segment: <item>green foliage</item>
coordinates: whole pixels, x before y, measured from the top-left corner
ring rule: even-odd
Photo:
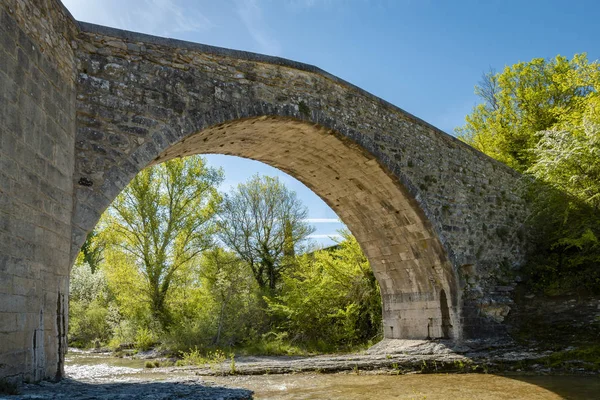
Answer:
[[[84,262],[90,266],[92,274],[96,271],[103,260],[103,252],[105,244],[104,242],[96,230],[89,233],[82,247],[80,252]]]
[[[181,360],[179,360],[177,364],[181,366],[189,365],[190,366],[208,366],[213,371],[221,375],[225,375],[226,372],[224,368],[224,364],[228,357],[226,355],[222,350],[218,349],[212,351],[208,351],[205,355],[196,347],[186,352],[181,352]],[[235,373],[235,366],[234,355],[231,353],[229,357],[231,361],[228,373]]]
[[[105,251],[105,261],[102,265],[102,270],[106,275],[109,289],[114,297],[112,304],[116,310],[111,313],[113,321],[114,334],[122,339],[122,342],[134,342],[136,333],[138,327],[149,327],[154,324],[149,300],[147,294],[147,286],[144,278],[140,276],[140,272],[133,256],[123,252],[120,248],[110,246]]]
[[[241,342],[246,339],[249,332],[253,326],[258,327],[261,319],[259,300],[257,296],[258,288],[248,265],[238,258],[235,254],[226,252],[218,248],[204,254],[200,271],[202,286],[211,299],[213,306],[212,314],[213,318],[213,325],[216,329],[212,337],[212,344],[216,347],[225,343],[230,346]]]
[[[71,281],[69,315],[69,338],[71,345],[75,345],[81,347],[88,347],[97,342],[103,343],[109,340],[111,335],[111,328],[107,320],[108,316],[108,310],[107,305],[109,294],[106,278],[101,271],[92,272],[89,264],[78,259],[71,272]]]
[[[160,366],[160,362],[155,360],[156,361],[146,361],[145,366],[145,368],[159,368]]]
[[[578,54],[571,60],[558,56],[552,60],[536,59],[506,67],[502,73],[487,73],[475,90],[483,100],[466,119],[466,125],[456,130],[462,139],[489,155],[526,174],[527,200],[532,211],[527,222],[529,229],[528,239],[533,245],[526,270],[530,285],[549,294],[560,294],[567,291],[583,289],[593,292],[600,292],[600,153],[600,62],[588,62],[585,54]]]
[[[277,178],[256,175],[247,182],[241,184],[229,194],[225,196],[220,212],[219,233],[221,240],[249,265],[260,288],[268,294],[275,293],[282,273],[290,267],[303,242],[314,230],[305,220],[309,212],[297,197],[295,192],[291,191]]]
[[[149,305],[153,319],[159,321],[162,329],[167,329],[171,323],[171,310],[167,307],[168,297],[180,274],[185,274],[185,270],[200,253],[211,246],[211,234],[214,230],[213,217],[220,199],[216,187],[222,180],[222,172],[207,167],[202,157],[190,157],[183,159],[174,159],[140,172],[115,200],[105,215],[106,230],[111,233],[108,237],[113,250],[125,253],[132,263],[134,275],[144,283],[140,288],[145,302]]]
[[[279,329],[289,334],[295,341],[320,350],[331,348],[340,349],[349,348],[360,342],[364,342],[380,334],[381,318],[381,303],[379,290],[371,269],[356,240],[348,232],[343,232],[344,241],[335,249],[319,251],[300,257],[297,268],[284,274],[281,294],[272,299],[267,299],[269,311],[277,320]]]
[[[571,361],[576,361],[577,365],[581,361],[591,364],[592,369],[599,371],[600,369],[600,345],[595,344],[593,345],[589,345],[577,348],[554,352],[549,356],[541,360],[540,361],[550,367],[559,367],[563,366]]]
[[[157,338],[153,332],[146,327],[142,327],[137,330],[135,338],[135,342],[136,348],[145,351],[151,349],[157,342]]]
[[[275,356],[279,355],[294,356],[307,355],[310,353],[296,344],[291,343],[288,333],[284,331],[280,332],[276,332],[270,331],[253,340],[246,343],[240,350],[241,353],[247,355],[256,355]]]
[[[181,354],[181,359],[178,363],[178,365],[185,365],[200,366],[206,364],[206,359],[198,348],[194,347],[188,351],[183,351],[179,354]]]
[[[230,375],[234,375],[237,373],[235,359],[235,355],[234,353],[230,353],[230,372],[229,370]]]
[[[535,286],[549,294],[560,294],[566,291],[585,289],[591,292],[600,292],[600,189],[600,114],[597,102],[592,102],[584,114],[583,127],[573,126],[571,131],[556,131],[544,132],[542,138],[534,150],[537,161],[527,170],[536,180],[530,184],[529,197],[533,212],[530,218],[530,224],[533,228],[530,236],[534,239],[536,253],[528,268]]]
[[[108,312],[106,307],[98,302],[95,301],[85,306],[80,303],[74,303],[71,305],[70,328],[70,339],[73,345],[78,345],[81,347],[87,347],[91,345],[95,342],[104,343],[111,337],[111,329],[106,320]]]
[[[247,265],[234,255],[219,248],[204,253],[199,262],[195,283],[175,293],[172,299],[172,308],[177,311],[174,315],[176,321],[166,338],[168,345],[176,350],[185,350],[197,346],[204,349],[219,346],[235,346],[245,341],[252,340],[255,336],[254,330],[260,327],[263,316],[259,303],[258,289],[251,272]]]
[[[589,63],[585,54],[577,54],[570,60],[561,56],[548,60],[539,58],[505,67],[502,73],[495,73],[491,71],[483,76],[483,80],[475,88],[475,93],[483,100],[466,118],[466,125],[456,129],[458,136],[476,148],[521,172],[526,171],[536,160],[536,156],[532,151],[541,139],[537,132],[559,129],[564,129],[574,125],[580,125],[589,103],[596,98],[600,84],[600,64],[597,62]]]
[[[600,101],[597,105],[585,114],[582,130],[579,126],[572,127],[572,131],[549,131],[540,133],[541,138],[534,151],[537,160],[535,164],[530,167],[528,171],[538,179],[549,184],[554,188],[571,196],[597,211],[600,210]]]
[[[381,304],[378,288],[371,270],[355,239],[345,232],[345,240],[337,249],[320,251],[310,255],[297,256],[303,249],[303,240],[313,231],[304,221],[308,211],[277,179],[257,176],[226,198],[219,220],[219,235],[232,251],[218,247],[212,239],[217,232],[215,216],[220,198],[214,188],[221,178],[220,173],[205,166],[201,158],[184,160],[174,160],[141,172],[119,196],[103,216],[94,233],[89,236],[72,272],[70,333],[72,341],[82,346],[103,343],[116,350],[123,345],[143,350],[159,345],[183,356],[180,364],[206,364],[224,374],[225,353],[221,349],[235,349],[254,354],[306,354],[307,347],[318,351],[347,350],[362,345],[378,335],[381,323]],[[235,359],[231,353],[227,373],[235,373]],[[240,244],[231,238],[241,238],[249,243]]]
[[[93,301],[106,302],[109,296],[109,291],[106,277],[103,271],[99,270],[94,272],[89,264],[79,257],[71,270],[70,293],[70,297],[71,301],[80,302],[87,305]]]

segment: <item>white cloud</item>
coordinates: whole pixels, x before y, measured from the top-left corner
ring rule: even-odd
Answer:
[[[309,223],[341,223],[339,224],[343,223],[337,218],[308,218],[303,220],[303,221]]]
[[[308,236],[308,238],[315,239],[337,239],[342,237],[342,235],[338,234],[312,234]]]
[[[241,20],[253,39],[257,43],[260,52],[266,53],[272,55],[279,55],[281,52],[281,45],[268,31],[267,25],[263,17],[262,9],[256,0],[236,0],[237,9],[237,13]]]

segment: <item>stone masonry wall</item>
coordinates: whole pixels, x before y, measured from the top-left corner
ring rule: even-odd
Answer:
[[[70,254],[75,122],[74,59],[70,44],[77,31],[75,23],[59,2],[47,0],[33,1],[3,0],[0,6],[0,378],[14,381],[52,379],[60,376],[65,342],[66,321],[65,316],[68,298],[68,277]]]
[[[359,239],[383,288],[387,279],[392,281],[394,290],[384,291],[384,309],[398,309],[388,319],[392,328],[401,318],[403,305],[414,301],[420,305],[405,311],[413,317],[432,318],[427,312],[440,314],[441,297],[447,297],[454,327],[459,329],[458,337],[479,337],[503,332],[502,320],[510,308],[509,292],[516,267],[524,260],[520,231],[525,207],[518,194],[518,176],[515,172],[402,110],[314,67],[286,60],[128,32],[83,23],[78,45],[78,104],[75,179],[77,183],[74,216],[73,252],[77,251],[105,208],[137,172],[154,161],[182,154],[164,156],[170,148],[197,135],[208,142],[211,128],[219,129],[225,138],[237,132],[229,123],[264,116],[288,118],[331,132],[367,154],[383,172],[394,178],[396,189],[389,197],[411,213],[403,219],[402,210],[375,196],[378,217],[361,196],[376,189],[361,181],[357,186],[350,176],[343,184],[356,189],[354,206],[361,221],[344,220]],[[191,153],[201,151],[234,154],[269,162],[293,173],[306,175],[304,182],[312,188],[324,183],[293,166],[291,154],[280,154],[276,160],[264,158],[267,150],[288,133],[284,123],[253,150],[237,151],[224,142],[214,146],[196,146]],[[341,216],[346,206],[337,201],[336,192],[316,191]],[[425,336],[428,328],[424,323],[409,335]],[[296,147],[308,157],[314,149]],[[323,139],[316,139],[315,148],[327,146]],[[336,169],[325,162],[314,169]],[[444,254],[423,248],[436,249],[439,242]],[[424,311],[437,303],[437,310]],[[444,264],[450,262],[450,275]],[[247,139],[257,135],[248,131]],[[428,273],[431,268],[442,272]]]

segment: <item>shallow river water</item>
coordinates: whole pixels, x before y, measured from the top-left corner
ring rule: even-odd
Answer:
[[[505,376],[486,374],[434,374],[380,375],[361,373],[326,374],[308,373],[279,375],[229,376],[197,376],[193,370],[144,369],[144,360],[119,359],[102,355],[70,353],[67,357],[66,373],[75,381],[81,382],[89,387],[118,383],[129,387],[146,386],[150,383],[170,382],[202,384],[215,388],[241,388],[253,390],[255,399],[324,399],[331,400],[372,399],[414,399],[418,400],[449,399],[594,399],[600,400],[600,376]],[[115,398],[125,398],[110,390]],[[223,397],[215,391],[215,398]],[[175,398],[166,395],[157,398]],[[100,396],[91,398],[106,398]]]
[[[383,375],[303,375],[247,376],[211,379],[217,383],[246,388],[255,391],[255,399],[328,399],[332,400],[351,399],[424,399],[428,400],[439,399],[545,399],[600,399],[600,379],[596,378],[558,376],[560,377],[512,377],[478,374],[451,375],[433,374],[419,374],[395,376]]]

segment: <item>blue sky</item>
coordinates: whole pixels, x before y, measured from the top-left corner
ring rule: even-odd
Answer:
[[[492,68],[499,70],[508,65],[538,57],[547,58],[560,54],[569,57],[576,53],[587,52],[590,60],[600,59],[600,43],[597,30],[600,2],[589,0],[561,1],[513,0],[455,0],[133,0],[62,0],[77,20],[218,46],[279,56],[315,65],[356,85],[398,106],[449,133],[464,122],[464,117],[478,101],[472,90],[483,72]],[[327,220],[316,223],[317,235],[333,235],[342,224],[331,222],[338,217],[316,196],[295,179],[265,165],[253,161],[223,156],[208,156],[211,165],[224,166],[226,177],[224,189],[245,180],[254,173],[278,175],[296,192],[309,208],[311,219]],[[326,245],[331,241],[318,237],[314,239]]]

